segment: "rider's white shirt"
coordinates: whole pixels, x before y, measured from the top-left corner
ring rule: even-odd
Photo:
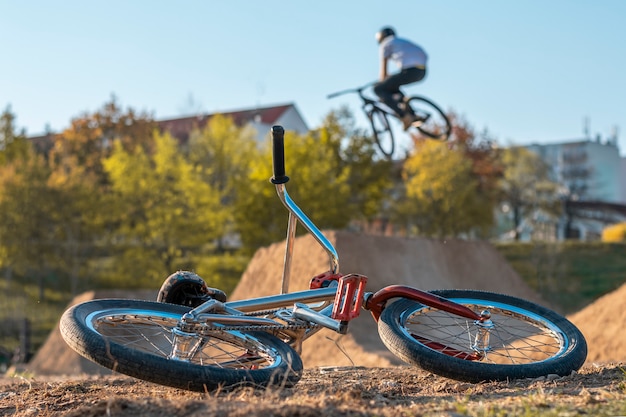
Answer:
[[[386,58],[395,63],[400,70],[416,66],[425,67],[427,62],[427,54],[421,47],[405,39],[392,36],[389,36],[380,43],[380,50],[381,58]]]

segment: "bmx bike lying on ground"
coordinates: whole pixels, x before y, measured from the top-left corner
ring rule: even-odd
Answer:
[[[379,336],[389,350],[404,361],[445,377],[472,382],[540,377],[550,374],[567,375],[580,368],[586,359],[587,345],[580,331],[565,318],[546,308],[512,296],[474,290],[443,290],[427,292],[407,286],[391,285],[373,293],[365,291],[367,278],[358,274],[340,274],[337,250],[287,194],[284,158],[284,131],[279,125],[272,128],[274,166],[271,180],[289,213],[281,294],[228,302],[222,291],[208,287],[200,277],[189,271],[177,271],[164,281],[156,301],[110,299],[92,300],[69,308],[60,320],[61,334],[70,347],[83,356],[107,368],[147,381],[188,390],[205,391],[238,386],[293,386],[301,378],[303,365],[300,354],[303,342],[323,327],[345,335],[349,323],[362,309],[369,310],[377,323]],[[311,279],[309,291],[289,292],[290,268],[298,221],[325,250],[329,257],[329,270]]]
[[[373,136],[379,149],[386,158],[391,158],[395,151],[394,129],[390,123],[390,119],[400,121],[397,115],[388,106],[376,99],[371,98],[364,95],[364,90],[369,88],[375,83],[370,83],[360,87],[345,90],[330,94],[326,98],[331,98],[350,93],[357,93],[362,101],[362,108],[371,126]],[[413,125],[417,130],[417,136],[440,140],[447,140],[451,133],[451,125],[447,116],[434,102],[422,96],[405,97],[400,105],[411,109],[418,119]]]

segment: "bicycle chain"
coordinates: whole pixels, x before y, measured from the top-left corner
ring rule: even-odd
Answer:
[[[226,326],[216,326],[196,325],[192,325],[194,328],[198,326],[202,327],[197,331],[200,333],[204,332],[217,331],[273,331],[289,330],[310,329],[319,327],[319,325],[314,323],[308,323],[306,324],[280,325],[248,325]]]
[[[190,326],[190,330],[195,331],[195,327],[200,327],[199,332],[218,331],[272,331],[291,330],[312,329],[320,327],[318,323],[305,322],[302,324],[278,325],[235,325],[229,326],[225,325],[221,326],[214,326],[199,324],[194,324],[185,326],[184,327]],[[257,311],[243,314],[242,316],[265,316],[274,314],[280,309],[269,309],[271,310]]]

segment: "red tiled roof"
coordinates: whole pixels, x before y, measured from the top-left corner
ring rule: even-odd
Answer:
[[[287,104],[285,105],[245,110],[220,113],[226,116],[231,117],[237,125],[242,125],[257,118],[260,118],[260,122],[266,124],[274,124],[280,117],[283,114],[291,107],[293,107],[293,104]]]
[[[188,139],[191,132],[194,128],[202,129],[207,123],[210,118],[216,114],[220,114],[224,116],[232,118],[236,125],[242,126],[249,122],[255,121],[267,124],[274,124],[294,104],[287,104],[275,106],[258,108],[202,115],[158,121],[159,128],[163,131],[167,131],[173,136],[177,138],[181,143],[185,143]]]
[[[182,144],[186,143],[192,130],[196,128],[202,129],[207,123],[210,118],[216,114],[220,114],[227,117],[231,117],[236,125],[242,126],[249,122],[255,121],[270,125],[275,124],[278,120],[289,108],[294,107],[293,103],[281,105],[240,110],[193,116],[173,119],[169,119],[156,121],[161,131],[168,132]],[[45,151],[51,148],[53,133],[29,138],[36,146],[40,150]]]

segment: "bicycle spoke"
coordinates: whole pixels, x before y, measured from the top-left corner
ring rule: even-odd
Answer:
[[[490,347],[485,356],[482,360],[491,363],[508,363],[512,364],[533,362],[548,359],[561,349],[561,343],[558,336],[540,323],[529,321],[527,317],[517,315],[513,312],[496,308],[492,308],[491,313],[495,327],[490,330]],[[472,348],[477,329],[471,321],[437,309],[427,307],[418,310],[406,320],[405,327],[414,337],[429,341],[427,346],[443,351],[454,356],[467,355],[471,357],[474,349]],[[480,306],[468,306],[477,310]]]
[[[173,347],[174,339],[172,331],[177,325],[177,320],[146,316],[134,315],[122,315],[118,316],[108,316],[98,319],[94,327],[104,336],[113,342],[123,346],[131,346],[135,349],[164,357],[170,357]],[[213,337],[204,335],[188,357],[191,362],[203,365],[210,364],[225,368],[256,368],[268,362],[268,358],[262,357],[257,353],[253,352],[250,347],[241,347],[241,340],[230,342],[231,337],[225,332],[218,333]]]

